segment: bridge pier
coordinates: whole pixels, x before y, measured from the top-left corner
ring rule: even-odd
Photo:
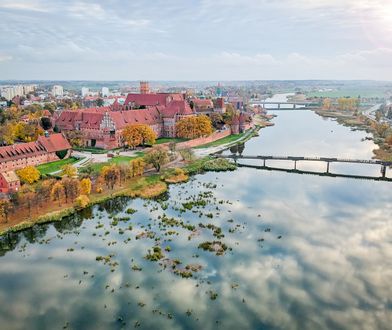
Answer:
[[[279,102],[278,104],[278,109],[282,108],[281,107],[281,104]]]
[[[294,161],[294,170],[297,170],[297,161]]]
[[[327,162],[327,169],[326,173],[329,173],[330,167],[330,162]]]
[[[381,170],[382,179],[383,178],[387,177],[386,176],[386,165],[382,165]]]
[[[267,166],[266,165],[266,160],[264,158],[263,163],[263,167]]]
[[[293,108],[295,111],[296,107],[296,103],[293,104]]]

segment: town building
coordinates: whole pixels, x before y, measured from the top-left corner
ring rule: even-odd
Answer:
[[[36,85],[17,85],[15,86],[6,86],[1,89],[1,96],[5,98],[8,102],[12,100],[16,97],[24,96],[32,92],[36,89]]]
[[[90,93],[89,88],[85,87],[82,87],[81,92],[81,94],[83,98],[89,95]]]
[[[105,87],[102,87],[101,92],[101,96],[104,97],[108,97],[110,95],[109,88]]]
[[[63,97],[63,87],[60,85],[54,85],[52,89],[52,95],[55,97]]]
[[[29,166],[35,166],[46,163],[69,157],[71,146],[65,137],[59,133],[48,136],[40,136],[37,141],[33,142],[23,143],[0,147],[0,193],[8,193],[17,191],[20,187],[20,183],[18,178],[14,171]]]
[[[5,194],[16,192],[19,190],[20,186],[20,181],[18,177],[15,173],[14,171],[8,171],[6,172],[0,172],[0,193]]]
[[[6,172],[23,168],[27,166],[35,166],[60,159],[56,153],[61,151],[66,153],[64,158],[68,157],[71,146],[65,137],[62,134],[58,133],[48,136],[40,136],[37,141],[10,145],[11,146],[6,146],[0,147],[0,173]]]

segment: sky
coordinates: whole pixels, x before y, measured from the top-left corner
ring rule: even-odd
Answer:
[[[79,80],[244,80],[356,79],[392,80],[392,0],[133,0],[129,1],[121,0],[0,0],[0,79]]]

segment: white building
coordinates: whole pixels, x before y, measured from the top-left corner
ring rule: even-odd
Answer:
[[[55,97],[59,96],[62,97],[64,93],[63,92],[63,87],[60,85],[54,85],[52,89],[52,95]]]
[[[88,96],[90,92],[89,93],[89,88],[85,87],[82,87],[81,91],[82,95],[82,97]]]
[[[18,85],[14,86],[6,86],[2,88],[1,92],[1,96],[5,98],[9,101],[13,99],[16,96],[25,96],[25,95],[34,91],[36,87],[36,85]]]
[[[102,97],[108,97],[110,94],[109,89],[106,87],[102,87],[102,89],[101,93]]]

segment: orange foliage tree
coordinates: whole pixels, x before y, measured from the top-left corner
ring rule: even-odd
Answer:
[[[211,120],[205,115],[196,116],[186,117],[177,122],[176,127],[176,133],[177,137],[186,138],[192,139],[197,138],[204,136],[210,135],[213,131]]]
[[[38,181],[40,178],[40,172],[33,166],[28,166],[24,168],[16,171],[16,173],[22,182],[25,183],[31,184]]]
[[[132,124],[125,127],[122,133],[122,137],[124,141],[129,147],[134,148],[139,145],[143,145],[147,144],[151,145],[155,143],[157,136],[153,129],[150,126],[142,124]]]

